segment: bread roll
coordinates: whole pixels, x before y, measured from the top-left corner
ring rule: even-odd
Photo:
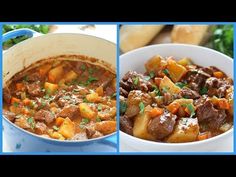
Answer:
[[[199,45],[204,43],[208,37],[208,31],[209,25],[175,25],[171,33],[171,39],[173,43],[183,43],[188,44]]]
[[[149,43],[152,39],[154,37],[159,33],[164,26],[165,25],[123,25],[120,30],[120,48],[123,53],[124,51],[124,53],[137,48],[144,46]]]

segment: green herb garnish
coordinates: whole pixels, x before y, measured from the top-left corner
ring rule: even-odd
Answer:
[[[144,76],[144,80],[148,81],[152,78],[150,76]]]
[[[168,93],[169,87],[164,87],[163,86],[162,91],[166,93],[167,91]]]
[[[85,71],[86,69],[86,68],[85,64],[82,64],[80,68],[81,68],[82,71]]]
[[[139,77],[135,77],[134,79],[133,77],[133,81],[134,85],[138,85],[139,79]]]
[[[28,80],[29,82],[29,77],[27,75],[23,77],[23,80],[27,82]]]
[[[123,114],[126,112],[127,107],[127,103],[123,101],[120,101],[120,113]]]
[[[169,73],[168,69],[164,69],[163,72],[164,74],[168,76],[169,74]]]
[[[96,120],[96,122],[101,122],[101,119],[97,117]]]
[[[93,68],[89,68],[88,70],[89,74],[93,74],[94,73],[94,69]]]
[[[114,92],[111,96],[111,98],[115,98],[117,94],[115,93]]]
[[[83,101],[84,103],[88,103],[89,102],[86,97],[85,99],[84,97]]]
[[[62,98],[66,100],[70,100],[72,98],[69,96],[63,96]]]
[[[88,81],[87,79],[86,84],[89,84],[93,82],[93,81],[97,81],[99,79],[91,76],[89,76]]]
[[[102,109],[102,105],[100,103],[97,108],[98,108],[98,111],[101,111]]]
[[[60,129],[58,127],[54,125],[52,128],[57,131]]]
[[[82,127],[90,122],[91,121],[87,118],[83,118],[81,122],[80,121],[80,126],[82,126]]]
[[[193,105],[191,104],[183,104],[182,106],[186,107],[189,111],[190,113],[190,118],[192,118],[195,114],[195,110]]]
[[[14,107],[18,107],[19,105],[19,103],[15,102],[13,104]]]
[[[152,70],[149,74],[150,77],[153,78],[155,77],[155,72],[153,71]]]
[[[180,88],[186,87],[188,85],[186,83],[178,82],[174,84]]]
[[[140,113],[144,113],[145,106],[143,102],[141,102],[139,103]]]
[[[207,94],[208,90],[206,87],[202,87],[199,92],[201,95]]]
[[[28,124],[30,125],[31,129],[34,129],[35,127],[35,122],[34,118],[31,117],[27,119]]]

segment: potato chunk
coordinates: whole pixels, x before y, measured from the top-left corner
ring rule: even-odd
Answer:
[[[167,63],[166,60],[164,60],[160,55],[156,55],[154,56],[150,59],[149,59],[145,65],[146,70],[149,72],[153,71],[157,72],[163,68],[165,66],[166,66]]]
[[[79,76],[72,70],[67,73],[66,74],[64,78],[66,82],[69,82],[77,78]]]
[[[95,125],[95,130],[99,131],[100,132],[105,135],[110,134],[116,131],[116,121],[104,121],[100,122],[97,122]]]
[[[177,82],[185,75],[187,71],[185,67],[179,64],[174,60],[172,59],[168,59],[167,62],[167,68],[169,72],[170,78],[174,81],[172,82]]]
[[[48,82],[45,82],[44,87],[46,91],[48,94],[52,94],[56,92],[58,88],[58,85],[57,84],[53,84]]]
[[[191,142],[196,140],[199,133],[199,127],[197,118],[181,118],[177,123],[173,132],[166,140],[166,142],[171,143],[176,143]]]
[[[61,125],[58,131],[58,133],[59,133],[64,136],[64,137],[69,139],[73,137],[75,133],[75,126],[74,122],[73,122],[68,118],[66,118]]]
[[[95,111],[93,111],[87,103],[80,103],[79,105],[80,115],[84,118],[89,118],[87,119],[93,120],[95,119],[97,115]]]
[[[164,76],[165,77],[161,80],[160,85],[160,90],[163,92],[167,92],[171,94],[177,94],[182,90],[172,82],[168,77]]]
[[[155,140],[155,137],[149,133],[147,128],[151,118],[149,115],[149,110],[148,105],[145,109],[144,113],[139,113],[135,118],[133,129],[133,135],[136,137],[143,139],[151,140]]]
[[[60,65],[50,70],[48,74],[48,78],[49,82],[56,83],[62,78],[64,72],[63,67],[63,65]]]

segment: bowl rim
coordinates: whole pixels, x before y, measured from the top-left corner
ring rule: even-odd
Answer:
[[[51,138],[44,137],[33,133],[28,131],[24,129],[19,127],[5,117],[2,112],[2,117],[3,117],[2,121],[4,120],[12,126],[20,131],[21,131],[35,138],[39,138],[41,140],[52,142],[56,142],[62,144],[66,143],[66,144],[85,143],[93,142],[94,141],[105,140],[110,137],[115,136],[117,137],[118,130],[110,134],[104,136],[91,139],[83,140],[59,140]],[[115,50],[117,50],[116,45],[118,44],[103,38],[87,34],[77,33],[47,33],[49,34],[44,34],[27,39],[11,47],[3,52],[3,54],[2,58],[13,49],[20,45],[24,45],[26,43],[38,38],[42,38],[47,36],[58,35],[56,36],[67,35],[85,36],[92,39],[94,39],[105,42],[111,45],[116,48]],[[116,74],[117,76],[117,73]]]
[[[153,145],[168,146],[185,146],[198,145],[208,143],[212,141],[216,141],[216,140],[220,139],[225,136],[229,136],[231,133],[233,137],[234,135],[233,135],[234,128],[234,124],[231,129],[219,135],[201,141],[197,141],[180,143],[173,143],[157,142],[149,140],[142,139],[128,134],[120,130],[120,136],[125,136],[133,140],[138,142],[145,143]],[[157,47],[171,47],[178,46],[190,48],[196,48],[200,50],[204,50],[208,52],[212,52],[225,58],[225,59],[230,60],[233,65],[233,59],[230,57],[222,53],[212,49],[202,46],[198,46],[190,44],[168,43],[166,44],[155,44],[146,46],[139,48],[133,50],[123,54],[120,56],[120,60],[125,57],[128,57],[133,54],[140,51],[145,50],[151,49]],[[233,142],[234,141],[234,137],[233,138]]]

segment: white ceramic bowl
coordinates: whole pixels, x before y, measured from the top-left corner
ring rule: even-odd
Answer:
[[[158,45],[154,45],[141,48],[132,51],[124,54],[120,58],[120,78],[122,78],[126,72],[130,70],[134,70],[138,72],[144,72],[145,70],[144,65],[148,59],[157,54],[158,54],[164,57],[172,56],[176,59],[180,59],[184,57],[191,58],[194,63],[201,66],[215,66],[222,70],[229,76],[233,78],[233,60],[229,57],[225,55],[214,50],[203,47],[181,44],[162,44]],[[129,135],[121,131],[120,132],[120,150],[123,152],[188,152],[233,152],[233,128],[225,133],[215,137],[205,140],[196,142],[184,143],[161,143],[140,139]]]

